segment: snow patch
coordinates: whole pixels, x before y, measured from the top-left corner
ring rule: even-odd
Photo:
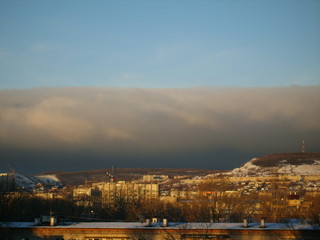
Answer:
[[[21,188],[24,189],[29,189],[29,190],[38,188],[42,186],[42,185],[48,188],[55,186],[62,186],[62,184],[59,180],[55,175],[51,175],[33,176],[29,176],[16,173],[14,176],[16,186]]]
[[[41,175],[36,177],[39,178],[45,181],[49,181],[52,180],[50,181],[60,182],[60,181],[57,177],[56,175]]]
[[[69,223],[65,225],[58,225],[49,228],[62,229],[66,228],[87,229],[97,228],[102,229],[163,229],[162,224],[158,223],[153,224],[149,227],[146,226],[145,223],[135,222],[81,222],[77,223]],[[237,229],[242,230],[243,223],[190,223],[174,222],[170,222],[167,229],[182,229],[180,230],[189,229]],[[300,223],[287,224],[281,223],[266,223],[266,228],[262,229],[259,223],[250,223],[250,230],[262,230],[267,231],[271,229],[306,230],[314,230],[314,227],[312,225]],[[47,228],[47,226],[35,226],[34,222],[8,222],[6,223],[0,223],[0,227],[19,228],[35,228],[39,229],[43,228]]]
[[[311,165],[305,164],[296,166],[292,165],[287,165],[282,167],[277,171],[280,173],[285,173],[289,172],[296,175],[319,175],[320,173],[320,165],[311,164],[313,165]]]
[[[36,182],[30,178],[24,175],[19,174],[15,174],[14,176],[16,185],[22,187],[28,187],[33,188],[36,184]]]
[[[320,160],[314,160],[314,164],[307,164],[295,165],[289,164],[287,160],[282,160],[278,162],[281,163],[277,166],[271,167],[261,167],[254,164],[254,160],[257,158],[253,158],[242,166],[231,171],[232,175],[241,177],[250,175],[253,176],[267,176],[277,174],[300,175],[320,175]]]

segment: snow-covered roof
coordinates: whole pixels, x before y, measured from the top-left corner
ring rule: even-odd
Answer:
[[[146,223],[136,222],[88,222],[70,223],[66,223],[62,225],[52,226],[38,226],[33,222],[9,222],[7,223],[0,223],[0,227],[19,228],[70,228],[97,229],[95,228],[102,229],[155,229],[164,228],[161,223],[152,223],[151,226],[146,226]],[[242,223],[191,223],[171,222],[166,229],[225,229],[244,229]],[[266,223],[264,228],[260,228],[260,223],[250,223],[247,229],[254,230],[283,230],[287,229],[304,230],[311,230],[313,229],[311,225],[298,223],[296,224],[274,223]]]

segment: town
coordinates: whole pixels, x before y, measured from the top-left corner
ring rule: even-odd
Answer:
[[[184,175],[167,175],[163,174],[143,175],[139,178],[134,180],[127,180],[117,179],[117,173],[122,171],[112,168],[109,172],[105,172],[105,181],[91,181],[85,180],[82,184],[74,185],[64,185],[56,179],[50,181],[44,177],[28,177],[15,173],[2,173],[0,177],[2,196],[1,205],[3,214],[1,221],[15,220],[16,216],[12,208],[8,213],[8,204],[20,200],[25,202],[20,206],[27,206],[28,199],[45,200],[48,204],[42,204],[38,209],[22,216],[18,213],[20,220],[31,220],[38,215],[53,213],[62,219],[82,221],[135,221],[153,217],[166,218],[172,221],[199,222],[239,222],[245,218],[252,222],[256,222],[263,218],[271,222],[279,222],[291,219],[298,219],[315,223],[319,223],[320,203],[320,175],[275,174],[251,176],[236,175],[231,172],[222,172],[202,176]],[[15,182],[22,179],[27,180],[38,179],[38,183],[29,184],[29,187],[18,187]],[[25,207],[24,212],[31,208]],[[239,172],[239,168],[232,171]],[[313,165],[314,169],[318,165]]]
[[[210,173],[197,170],[182,170],[158,169],[155,174],[145,174],[153,171],[140,171],[140,176],[137,170],[111,168],[106,171],[99,171],[104,175],[98,176],[97,171],[80,173],[77,180],[76,174],[64,175],[65,183],[58,181],[64,174],[27,176],[17,173],[11,167],[11,173],[0,173],[0,188],[1,192],[0,207],[1,212],[0,219],[2,233],[7,234],[8,238],[24,235],[32,239],[36,237],[55,237],[60,228],[77,225],[69,230],[63,229],[62,235],[64,239],[201,239],[238,238],[243,235],[250,234],[258,239],[273,239],[273,235],[288,237],[302,236],[306,239],[314,239],[320,229],[320,174],[316,173],[319,166],[319,153],[296,153],[281,155],[272,155],[250,160],[241,167],[230,171],[214,171]],[[284,172],[283,168],[289,168],[291,173]],[[268,166],[262,166],[267,157]],[[313,169],[305,175],[305,169]],[[78,228],[87,229],[77,233]],[[289,161],[281,160],[285,156]],[[81,184],[69,184],[77,181]],[[199,224],[191,227],[187,224]],[[86,237],[90,232],[93,237]],[[86,176],[82,182],[78,180]],[[261,229],[267,228],[268,232]],[[300,227],[306,230],[301,231]],[[152,229],[157,230],[156,234]]]

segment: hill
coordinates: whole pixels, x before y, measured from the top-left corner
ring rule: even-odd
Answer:
[[[229,173],[236,176],[263,176],[284,174],[291,175],[320,175],[320,153],[282,153],[280,154],[272,154],[260,157],[261,158],[254,158],[249,161],[240,167],[235,169]]]
[[[223,173],[234,176],[255,176],[286,175],[320,175],[320,153],[280,153],[278,154],[271,154],[256,158],[250,160],[239,168],[234,169],[230,171],[224,171],[196,169],[181,169],[159,168],[117,168],[115,172],[115,177],[117,181],[129,181],[142,179],[143,175],[166,175],[171,179],[177,177],[180,179],[190,179],[196,177],[199,179]],[[110,177],[105,173],[107,172],[111,173],[113,169],[108,168],[104,169],[74,172],[46,172],[41,174],[41,176],[50,178],[54,177],[66,185],[80,185],[89,182],[109,181]]]

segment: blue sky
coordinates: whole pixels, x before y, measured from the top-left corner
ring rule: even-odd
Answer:
[[[0,0],[0,89],[41,87],[70,86],[138,87],[145,88],[185,88],[201,86],[267,87],[299,85],[303,86],[320,84],[320,1],[283,1],[145,1],[30,1],[8,1]]]

